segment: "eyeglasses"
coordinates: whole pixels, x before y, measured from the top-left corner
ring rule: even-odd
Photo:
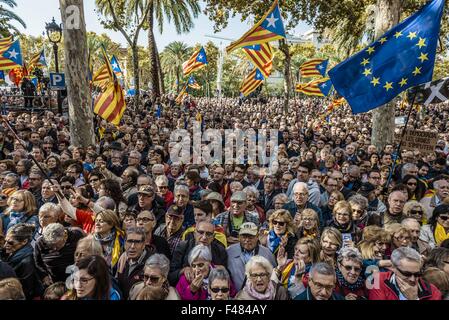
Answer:
[[[346,212],[343,213],[337,212],[334,214],[337,216],[347,217],[351,216],[351,214]]]
[[[361,268],[359,267],[354,266],[344,265],[341,263],[339,264],[348,272],[352,270],[353,270],[357,273],[360,273],[361,272]]]
[[[0,200],[2,200],[2,201],[7,199],[9,198],[5,195],[0,195]]]
[[[136,221],[138,223],[148,223],[152,221],[154,221],[154,219],[150,218],[146,218],[147,217],[143,218],[137,218]]]
[[[22,202],[25,200],[21,199],[20,199],[16,197],[12,197],[11,200],[12,201]]]
[[[72,186],[61,186],[61,190],[62,189],[66,190],[67,188],[67,190],[72,189]]]
[[[214,234],[215,233],[201,230],[196,230],[196,231],[199,235],[204,236],[204,235],[208,238],[210,238],[214,236]]]
[[[148,282],[148,280],[152,283],[158,283],[161,278],[156,276],[152,276],[145,274],[144,275],[144,282]]]
[[[423,271],[416,272],[416,273],[405,271],[402,270],[396,267],[396,268],[404,277],[409,278],[413,276],[416,278],[417,278],[421,277],[423,273],[421,272]]]
[[[269,276],[269,274],[267,273],[261,273],[259,274],[250,274],[250,277],[254,279],[260,278],[263,279]]]
[[[411,240],[411,238],[410,237],[398,236],[399,237],[395,236],[394,235],[394,239],[396,239],[398,241],[402,242],[407,241],[407,242]]]
[[[223,293],[228,293],[230,289],[226,287],[218,287],[212,288],[211,286],[210,290],[214,293],[217,293],[221,291]]]
[[[353,213],[363,214],[365,211],[366,210],[356,209],[352,209]]]
[[[168,186],[158,186],[159,189],[168,189]]]
[[[439,218],[444,221],[447,221],[449,218],[449,216],[445,216],[441,215],[437,218]]]
[[[281,227],[284,227],[286,224],[286,222],[274,220],[272,222],[273,226],[278,225]]]
[[[329,291],[333,290],[335,286],[333,285],[325,285],[315,281],[312,279],[309,280],[316,286],[318,290],[322,290],[323,289],[327,291]]]
[[[421,210],[412,210],[411,209],[410,214],[415,215],[423,215],[423,211]]]
[[[136,240],[132,239],[128,239],[127,238],[126,243],[130,245],[137,244],[135,245],[143,243],[143,240]]]
[[[198,264],[192,263],[191,266],[193,269],[198,268],[203,268],[205,265],[205,263],[196,263]]]
[[[94,277],[88,278],[81,278],[75,277],[73,278],[74,282],[78,282],[79,284],[83,285],[83,286],[88,284],[93,278],[94,280]]]

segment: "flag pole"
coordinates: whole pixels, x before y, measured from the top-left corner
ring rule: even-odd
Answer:
[[[395,170],[396,166],[397,160],[401,158],[400,151],[407,129],[408,124],[411,114],[413,110],[413,106],[417,95],[419,90],[415,90],[409,109],[404,127],[402,131],[400,141],[398,146],[396,150],[396,156],[393,160],[392,169],[389,175],[389,177],[386,186],[387,191]]]
[[[1,118],[2,120],[13,135],[26,151],[27,148],[22,141],[18,136],[14,130],[12,128],[9,122],[6,118],[6,116],[2,116]],[[39,169],[50,183],[50,184],[54,186],[55,185],[48,174],[42,167],[32,154],[30,153],[29,155],[30,157]]]

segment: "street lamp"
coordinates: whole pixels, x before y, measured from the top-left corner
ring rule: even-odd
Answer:
[[[55,21],[54,16],[51,23],[46,23],[46,27],[45,27],[49,41],[54,44],[53,45],[54,54],[55,62],[55,69],[56,73],[59,73],[58,52],[58,44],[61,40],[62,36],[62,24],[58,25]],[[59,90],[58,89],[57,93],[58,113],[62,115],[63,111],[62,110],[61,91]]]

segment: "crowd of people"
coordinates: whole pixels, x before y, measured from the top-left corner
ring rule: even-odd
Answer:
[[[322,117],[329,100],[293,98],[286,109],[279,97],[264,100],[214,99],[186,99],[182,106],[176,106],[172,95],[153,101],[146,95],[138,107],[131,98],[120,125],[115,127],[100,119],[95,120],[96,143],[84,148],[71,144],[67,118],[49,111],[42,115],[8,112],[0,127],[0,300],[310,300],[449,300],[449,103],[434,105],[411,114],[410,126],[439,133],[434,153],[422,154],[417,150],[396,150],[397,141],[390,141],[381,150],[372,144],[371,114],[352,115],[348,106],[338,108],[326,117]],[[235,161],[174,162],[169,153],[177,141],[169,141],[175,129],[191,131],[196,120],[202,121],[202,129],[219,129],[224,135],[225,129],[275,129],[279,131],[276,149],[276,170],[266,170],[260,163],[248,161],[245,153]],[[9,122],[17,136],[7,128],[5,121]],[[398,106],[396,116],[406,113]],[[223,141],[223,149],[234,148]]]

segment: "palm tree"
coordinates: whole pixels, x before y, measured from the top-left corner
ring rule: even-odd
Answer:
[[[162,69],[165,74],[169,75],[170,79],[176,78],[177,92],[179,92],[181,76],[182,68],[182,63],[188,59],[191,49],[185,42],[176,41],[168,44],[165,48],[161,55],[161,61]]]
[[[2,36],[6,36],[10,34],[9,30],[13,30],[17,33],[20,33],[16,27],[9,22],[15,21],[18,22],[25,28],[26,28],[26,24],[25,23],[20,17],[10,10],[4,7],[5,4],[11,8],[15,8],[17,5],[15,0],[0,0],[0,33]]]
[[[164,93],[162,69],[154,34],[154,28],[156,23],[162,35],[165,19],[170,24],[172,21],[178,34],[185,33],[191,30],[194,27],[193,18],[197,18],[201,10],[199,3],[199,1],[195,0],[133,0],[134,4],[133,9],[140,11],[147,6],[148,1],[150,1],[150,7],[147,19],[146,29],[148,29],[148,42],[150,61],[150,72],[152,79],[153,91],[155,96],[158,96]]]

